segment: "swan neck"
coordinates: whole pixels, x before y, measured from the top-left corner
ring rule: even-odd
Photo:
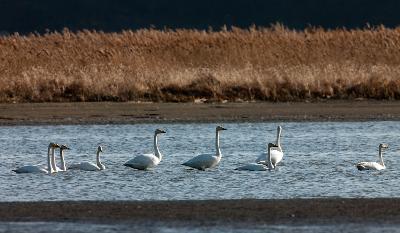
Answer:
[[[382,166],[386,166],[384,164],[383,157],[383,153],[382,148],[379,148],[379,155],[380,163]]]
[[[274,167],[272,163],[270,149],[271,151],[271,147],[269,145],[268,147],[267,158],[268,163],[268,167],[270,170],[275,168]]]
[[[281,130],[279,129],[278,128],[277,133],[276,143],[275,143],[280,150],[281,148],[281,142],[280,144],[281,140]]]
[[[96,155],[96,163],[98,167],[101,167],[102,165],[100,158],[100,152],[101,151],[97,150]]]
[[[60,149],[60,154],[61,168],[63,171],[66,171],[66,165],[64,157],[64,153],[63,150]]]
[[[51,148],[51,162],[52,172],[57,172],[56,160],[55,155],[55,148]]]
[[[215,140],[216,148],[216,152],[217,156],[221,156],[222,155],[220,150],[219,139],[219,132],[217,129],[216,134],[216,142]]]
[[[49,145],[48,150],[47,162],[48,164],[47,163],[48,172],[49,174],[53,172],[52,161],[51,161],[52,159],[51,154],[51,150],[52,150],[50,146]]]
[[[158,147],[158,136],[155,132],[154,137],[154,152],[155,156],[159,158],[161,160],[162,155],[161,154]]]

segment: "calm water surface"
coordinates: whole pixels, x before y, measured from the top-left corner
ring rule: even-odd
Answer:
[[[0,127],[0,200],[5,201],[78,200],[144,200],[203,199],[276,198],[351,197],[400,197],[400,168],[399,150],[400,146],[400,122],[354,122],[344,123],[324,122],[322,123],[283,123],[282,144],[285,153],[283,163],[277,171],[257,172],[235,171],[234,168],[254,160],[258,155],[266,150],[266,142],[275,140],[277,123],[249,123],[223,124],[229,130],[221,132],[221,149],[223,157],[219,167],[206,171],[189,170],[179,164],[200,153],[214,152],[215,124],[160,124],[56,126],[26,126]],[[69,171],[53,175],[37,174],[15,174],[11,170],[22,165],[39,163],[46,164],[47,145],[51,141],[69,145],[73,149],[66,152],[66,162],[95,161],[96,146],[100,144],[104,146],[103,161],[107,170],[100,172]],[[159,139],[160,150],[164,155],[163,161],[153,171],[138,171],[122,166],[124,162],[142,153],[152,151],[152,138],[154,129],[161,127],[168,132]],[[391,145],[384,156],[387,167],[385,171],[360,172],[353,165],[358,161],[377,161],[378,145],[381,141]]]
[[[89,232],[102,232],[106,233],[123,232],[150,232],[154,233],[187,232],[199,233],[208,232],[238,233],[245,232],[253,233],[276,232],[294,232],[298,233],[307,232],[322,232],[326,233],[347,232],[351,233],[358,232],[362,233],[369,232],[374,232],[378,233],[387,232],[400,232],[400,229],[398,225],[381,225],[377,224],[373,225],[365,224],[344,224],[326,225],[322,224],[310,225],[242,225],[218,225],[213,224],[209,225],[200,224],[194,225],[178,224],[178,225],[158,223],[136,223],[100,224],[87,223],[57,222],[0,222],[0,233],[7,232],[33,232],[37,233],[46,232],[68,232],[72,233]]]

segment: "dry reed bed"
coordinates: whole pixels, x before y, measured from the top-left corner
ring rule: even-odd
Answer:
[[[89,31],[71,32],[67,30],[41,35],[32,34],[27,36],[15,35],[0,37],[0,102],[82,101],[102,101],[106,100],[119,101],[140,100],[163,101],[192,101],[197,98],[204,98],[214,100],[251,100],[292,101],[327,98],[344,99],[360,98],[383,99],[400,99],[400,28],[390,29],[382,27],[351,30],[342,29],[332,30],[317,29],[313,28],[300,31],[289,30],[280,25],[276,25],[270,28],[256,28],[213,31],[189,30],[153,30],[125,31],[118,33],[108,33]]]

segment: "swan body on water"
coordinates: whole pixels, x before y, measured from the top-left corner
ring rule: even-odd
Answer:
[[[216,129],[216,137],[215,141],[216,149],[216,153],[214,154],[201,154],[197,156],[182,164],[182,165],[186,166],[200,170],[204,170],[208,168],[212,168],[218,165],[222,157],[219,144],[219,132],[226,129],[221,126],[217,126]]]
[[[283,153],[280,141],[281,141],[281,136],[282,128],[283,127],[279,126],[277,128],[277,136],[275,145],[277,145],[273,148],[271,148],[270,157],[271,155],[271,161],[274,166],[275,167],[278,163],[282,161],[283,157]],[[256,160],[255,162],[258,163],[265,164],[263,165],[268,165],[268,161],[266,161],[267,153],[262,153]]]
[[[243,166],[237,168],[234,170],[238,170],[255,171],[263,171],[275,169],[275,167],[272,163],[271,158],[271,148],[276,146],[275,144],[269,143],[268,146],[267,152],[266,161],[268,161],[268,166],[264,164],[258,163],[253,163],[247,164]]]
[[[50,143],[48,147],[47,164],[48,165],[47,168],[45,168],[40,165],[28,165],[18,168],[14,170],[13,171],[17,173],[42,173],[49,174],[57,172],[53,166],[52,165],[52,160],[54,156],[54,152],[55,148],[59,148],[60,147],[59,145],[54,143]]]
[[[144,154],[137,156],[134,158],[124,163],[124,166],[140,170],[146,170],[154,167],[158,165],[162,159],[162,155],[159,150],[158,145],[158,135],[166,133],[164,130],[160,129],[156,129],[154,133],[154,139],[153,143],[154,149],[154,153],[148,154]]]
[[[101,162],[100,157],[100,153],[104,151],[103,150],[101,146],[98,146],[96,154],[96,164],[95,164],[91,162],[84,162],[73,164],[72,164],[67,168],[70,169],[80,170],[89,171],[97,171],[104,170],[105,168],[105,167]]]
[[[380,161],[378,162],[360,162],[356,164],[357,169],[360,170],[381,170],[386,169],[386,167],[383,160],[383,151],[389,147],[389,145],[387,144],[379,144],[379,157]]]

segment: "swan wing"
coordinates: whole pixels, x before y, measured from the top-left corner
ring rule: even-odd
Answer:
[[[143,170],[157,166],[160,161],[158,157],[153,154],[145,154],[137,156],[136,157],[126,162],[124,165],[125,166],[141,170]]]
[[[44,168],[40,166],[36,165],[28,165],[26,166],[25,166],[18,168],[14,170],[13,171],[17,173],[48,173],[48,171]]]
[[[386,168],[380,164],[376,162],[360,162],[356,164],[357,169],[360,170],[381,170]]]
[[[249,163],[251,164],[247,164],[243,166],[237,168],[234,170],[238,170],[253,171],[264,171],[269,170],[268,167],[263,164],[257,163]]]
[[[212,154],[202,154],[193,158],[182,164],[182,165],[194,168],[201,170],[203,170],[207,168],[211,168],[215,166],[219,163],[220,159],[220,157],[218,157]]]
[[[80,162],[82,163],[71,164],[68,168],[68,169],[72,169],[88,171],[96,171],[101,170],[97,165],[91,162]]]

